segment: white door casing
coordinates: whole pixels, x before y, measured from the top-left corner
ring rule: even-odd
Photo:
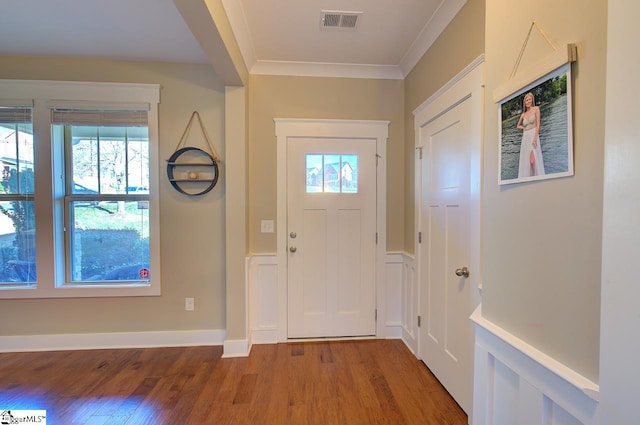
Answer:
[[[468,318],[480,301],[480,215],[481,183],[482,121],[482,57],[467,68],[415,111],[416,151],[416,227],[419,232],[416,249],[419,289],[419,313],[421,320],[419,331],[418,355],[434,373],[465,411],[471,416],[473,363],[473,326]],[[455,275],[464,267],[469,269],[469,277]]]
[[[290,138],[287,145],[288,163],[287,216],[289,245],[288,266],[288,338],[367,336],[375,335],[375,309],[376,157],[376,139]]]
[[[375,208],[377,237],[375,248],[375,294],[384,294],[386,289],[385,282],[386,228],[386,147],[389,122],[385,121],[302,119],[287,119],[275,118],[275,124],[277,143],[277,213],[276,230],[277,238],[278,322],[277,327],[278,341],[283,342],[289,338],[287,333],[289,316],[288,307],[288,274],[289,238],[287,210],[288,188],[288,149],[289,141],[299,139],[359,139],[368,140],[375,145],[377,154],[377,170],[375,178],[376,194]],[[375,324],[375,336],[384,337],[384,303],[376,296],[375,303],[378,319]]]

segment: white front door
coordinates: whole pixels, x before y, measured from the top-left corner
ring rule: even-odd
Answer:
[[[292,138],[287,141],[287,217],[288,293],[288,338],[333,337],[375,335],[376,233],[376,139]]]
[[[469,317],[478,303],[477,286],[479,274],[479,166],[481,145],[480,126],[481,97],[476,94],[464,96],[452,96],[432,105],[428,113],[416,114],[418,144],[421,157],[417,164],[419,195],[418,227],[420,232],[418,248],[420,301],[419,356],[426,364],[465,411],[470,414],[472,402],[473,327]]]

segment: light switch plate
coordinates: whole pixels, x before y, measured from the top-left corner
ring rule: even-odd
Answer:
[[[194,302],[194,298],[185,298],[185,310],[188,311],[194,311],[195,307]]]
[[[264,233],[273,233],[274,231],[274,221],[272,220],[261,220],[261,232]]]

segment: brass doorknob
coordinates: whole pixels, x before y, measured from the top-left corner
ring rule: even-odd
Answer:
[[[290,246],[290,249],[289,247],[290,252],[295,253],[297,250],[298,249],[294,246]]]
[[[461,267],[463,268],[456,269],[455,274],[460,277],[463,277],[468,278],[470,274],[469,269],[466,267]]]

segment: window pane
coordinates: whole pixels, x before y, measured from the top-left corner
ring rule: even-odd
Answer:
[[[306,193],[315,192],[323,192],[323,155],[311,154],[306,154]]]
[[[98,164],[99,160],[98,141],[98,129],[94,126],[84,126],[82,127],[71,127],[72,139],[72,144],[71,155],[73,183],[72,190],[72,194],[98,194],[99,182]]]
[[[340,193],[340,155],[324,155],[324,191],[327,192]]]
[[[126,141],[125,128],[121,127],[100,127],[99,131],[100,173],[100,193],[107,194],[115,194],[126,193],[127,163],[127,146]]]
[[[128,159],[127,192],[137,194],[149,193],[149,147],[148,138],[145,133],[144,139],[134,139],[131,133],[128,133]]]
[[[0,201],[0,285],[19,283],[36,284],[35,226],[34,201]]]
[[[0,285],[36,285],[35,229],[34,194],[34,153],[32,115],[31,107],[0,107],[0,160],[2,167],[2,178],[0,184]]]
[[[81,201],[77,197],[67,201],[69,223],[69,249],[67,262],[70,266],[70,281],[75,282],[93,282],[149,281],[149,215],[148,200],[140,200],[139,195],[148,195],[149,177],[149,152],[148,129],[143,127],[69,125],[72,138],[66,145],[71,147],[73,173],[67,176],[72,178],[71,195],[84,195]],[[119,195],[116,200],[103,195]],[[128,195],[137,195],[135,200],[128,199]]]
[[[77,201],[69,203],[73,216],[71,234],[71,278],[72,282],[149,280],[149,225],[147,201],[114,201],[94,203]]]
[[[0,122],[0,160],[2,164],[2,184],[1,193],[10,194],[34,194],[34,151],[32,131],[32,123],[6,123]]]
[[[117,194],[136,193],[134,194],[148,193],[149,181],[149,154],[148,129],[140,127],[120,127],[72,126],[72,142],[73,194],[88,193]]]
[[[342,155],[341,159],[342,193],[358,193],[358,155]]]
[[[105,194],[115,194],[126,193],[126,178],[127,174],[126,167],[126,142],[122,140],[108,139],[110,140],[101,139],[99,143],[100,159],[100,193]]]

